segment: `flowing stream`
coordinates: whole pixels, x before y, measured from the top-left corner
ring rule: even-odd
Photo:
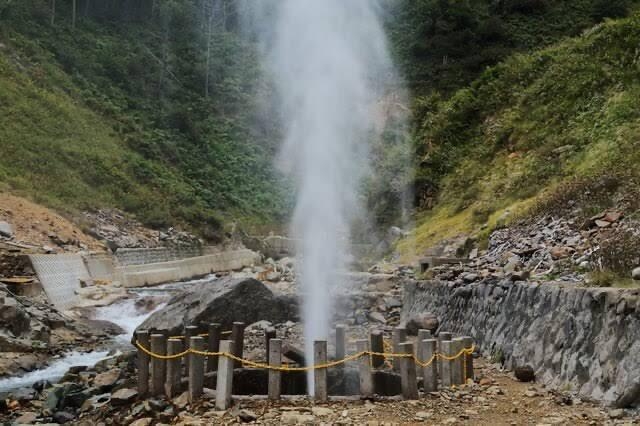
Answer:
[[[139,325],[154,312],[164,307],[166,303],[159,303],[152,310],[145,312],[140,312],[136,305],[143,298],[152,298],[164,301],[172,293],[178,290],[203,281],[203,280],[193,280],[188,282],[180,283],[173,283],[146,289],[140,289],[132,290],[133,297],[120,301],[108,306],[95,308],[94,319],[108,321],[117,325],[123,329],[126,333],[115,336],[103,349],[84,353],[74,351],[65,354],[51,361],[48,366],[27,373],[21,376],[11,377],[0,379],[0,392],[6,392],[18,389],[30,387],[35,383],[42,380],[46,380],[53,383],[59,380],[73,366],[92,366],[103,359],[119,354],[121,350],[131,349],[130,339],[137,326]],[[211,276],[204,279],[211,280]]]

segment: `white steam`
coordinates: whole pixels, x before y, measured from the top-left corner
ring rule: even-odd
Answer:
[[[303,291],[303,317],[305,325],[306,357],[311,361],[313,341],[328,339],[331,308],[330,290],[344,274],[337,273],[346,269],[351,222],[364,213],[360,208],[358,190],[367,168],[368,144],[374,133],[374,105],[381,96],[382,89],[394,73],[376,0],[290,0],[268,1],[261,0],[245,2],[252,19],[252,27],[263,42],[265,63],[278,92],[279,109],[284,125],[285,135],[278,162],[282,169],[295,178],[297,199],[291,231],[298,240],[298,279]],[[313,388],[310,378],[310,393]]]

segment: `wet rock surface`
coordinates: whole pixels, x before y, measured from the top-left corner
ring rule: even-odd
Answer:
[[[168,302],[166,307],[150,316],[138,329],[155,330],[166,330],[173,335],[181,334],[184,324],[193,324],[220,323],[225,329],[229,329],[234,321],[240,321],[246,324],[251,324],[262,320],[274,322],[282,322],[299,319],[296,298],[275,293],[262,283],[252,278],[240,279],[228,278],[211,283],[205,282],[191,287],[185,292],[174,297]]]

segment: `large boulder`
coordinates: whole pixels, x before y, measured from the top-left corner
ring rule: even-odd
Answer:
[[[297,301],[292,296],[277,295],[261,282],[252,278],[226,279],[219,281],[201,283],[176,296],[168,302],[167,306],[153,314],[139,326],[137,330],[167,330],[170,335],[182,334],[184,325],[198,325],[204,323],[220,323],[224,329],[229,329],[234,321],[241,321],[248,325],[258,321],[265,320],[275,323],[279,323],[298,319]]]

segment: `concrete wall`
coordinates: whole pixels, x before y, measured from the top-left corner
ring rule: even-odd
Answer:
[[[431,312],[437,315],[444,330],[473,336],[485,355],[502,353],[508,368],[520,365],[529,365],[534,368],[538,380],[555,387],[569,386],[583,396],[605,401],[622,407],[640,404],[640,289],[628,290],[589,288],[578,288],[572,285],[527,283],[523,282],[513,283],[478,284],[455,287],[452,283],[436,281],[407,281],[404,286],[402,319],[406,320],[416,313]]]
[[[248,266],[259,263],[261,255],[248,249],[242,249],[214,254],[170,261],[139,265],[120,266],[115,268],[115,279],[121,282],[126,287],[138,287],[159,284],[167,282],[183,280],[205,275],[216,272],[235,270]]]

